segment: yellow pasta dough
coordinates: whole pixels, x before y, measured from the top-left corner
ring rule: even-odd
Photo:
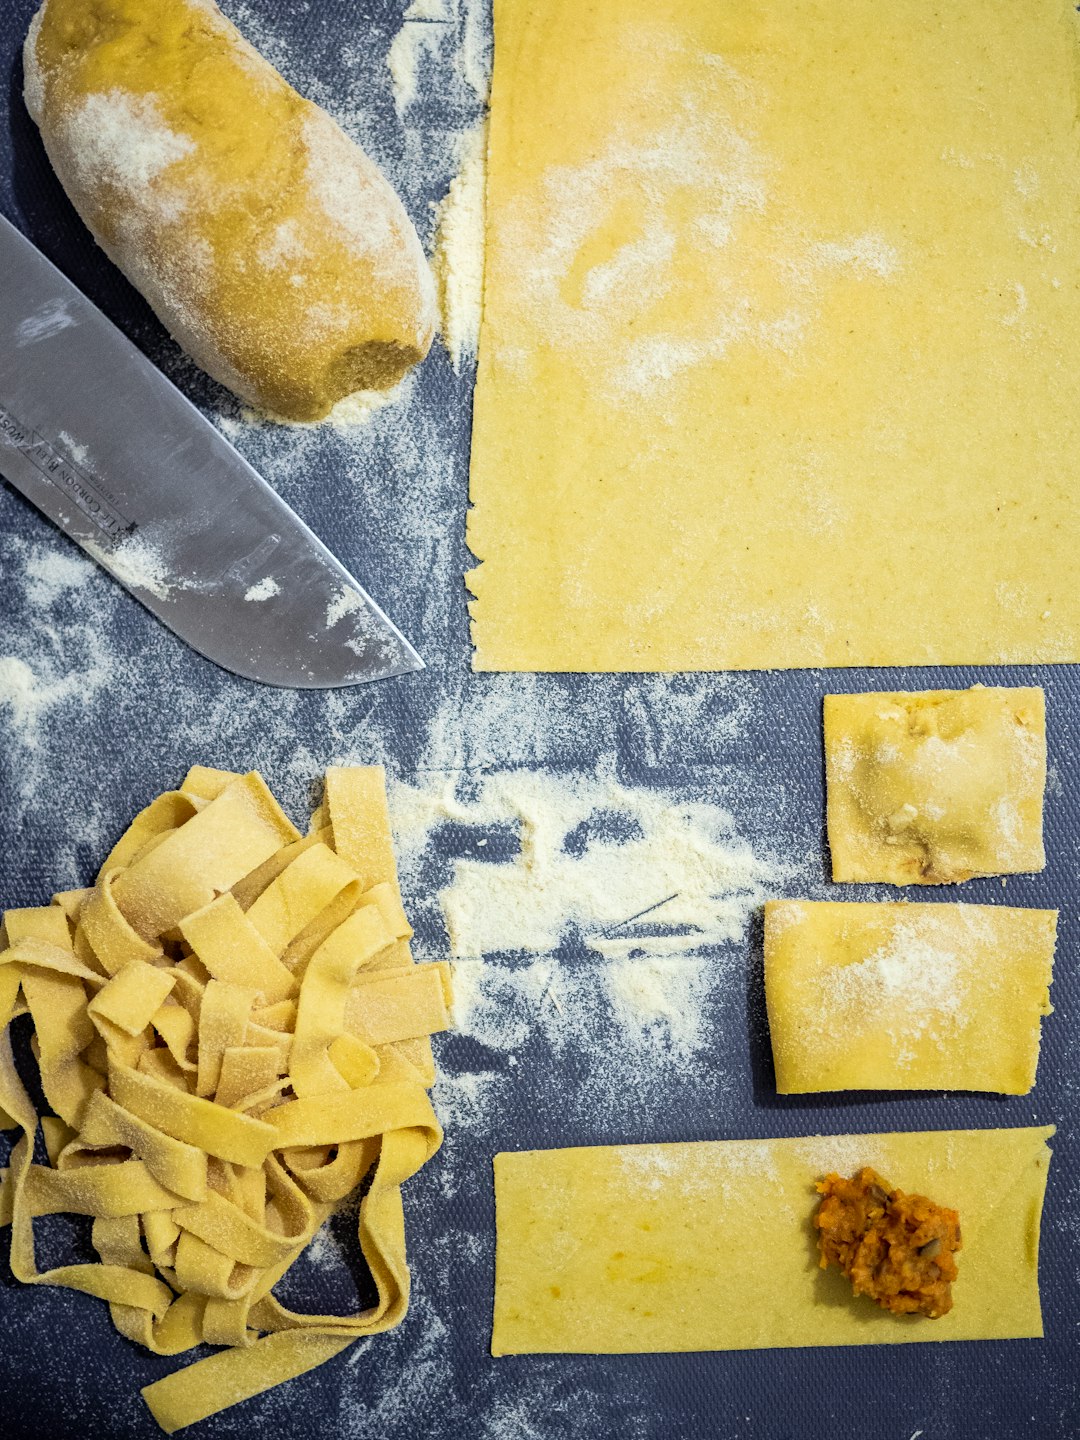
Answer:
[[[482,564],[470,576],[478,670],[630,671],[1080,659],[1080,515],[1072,499],[1080,444],[1080,164],[1076,110],[1076,20],[1068,0],[992,0],[936,6],[929,0],[675,0],[495,1],[495,55],[490,132],[485,300],[476,401],[468,543]]]
[[[855,1089],[947,1089],[1026,1094],[1035,1082],[1042,1017],[1052,1011],[1049,999],[1057,920],[1055,911],[969,905],[771,901],[765,906],[765,988],[778,1092],[787,1093]]]
[[[1045,866],[1041,819],[1046,775],[1045,699],[1041,688],[974,688],[967,690],[825,696],[824,714],[828,831],[834,881],[884,881],[899,885],[956,883],[975,876],[1039,871]]]
[[[319,107],[300,97],[209,0],[45,0],[31,27],[25,50],[26,101],[66,192],[101,245],[145,296],[174,337],[208,373],[250,402],[289,419],[318,420],[339,400],[358,390],[390,387],[427,353],[435,326],[435,286],[416,232],[398,198],[373,162]]]
[[[204,1342],[233,1347],[147,1386],[142,1394],[162,1428],[172,1432],[318,1365],[358,1338],[398,1324],[410,1295],[400,1185],[434,1154],[442,1135],[425,1089],[434,1078],[429,1035],[448,1026],[449,967],[413,964],[393,863],[383,772],[377,767],[330,772],[327,809],[309,839],[302,840],[259,777],[195,767],[181,788],[148,805],[111,852],[93,888],[58,895],[50,907],[6,911],[0,962],[0,1031],[28,1010],[36,1033],[42,1089],[54,1115],[40,1118],[49,1164],[32,1160],[39,1118],[19,1078],[8,1043],[0,1049],[0,1124],[23,1131],[0,1178],[0,1222],[12,1226],[11,1267],[19,1281],[66,1285],[107,1300],[118,1330],[158,1354],[175,1355]],[[353,1316],[293,1313],[274,1298],[274,1288],[332,1211],[367,1177],[357,1237],[379,1295],[374,1308]],[[61,1210],[92,1216],[98,1263],[36,1269],[33,1220]]]
[[[1038,1242],[1052,1127],[601,1147],[499,1154],[495,1159],[497,1243],[493,1353],[621,1353],[1031,1337],[1043,1334],[1038,1291]],[[853,1301],[850,1284],[835,1270],[821,1271],[811,1219],[817,1203],[814,1182],[829,1171],[848,1172],[868,1164],[904,1191],[922,1193],[959,1211],[964,1243],[951,1313],[938,1319],[889,1315],[865,1297]]]

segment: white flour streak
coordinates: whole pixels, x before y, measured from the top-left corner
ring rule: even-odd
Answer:
[[[244,598],[245,602],[262,602],[268,600],[281,593],[281,585],[272,577],[267,577],[250,587],[245,593]]]
[[[416,98],[421,76],[425,69],[436,61],[452,18],[448,0],[415,0],[405,12],[402,26],[391,43],[387,61],[393,85],[394,102],[399,117],[403,117]]]
[[[132,589],[143,590],[159,599],[166,600],[174,589],[188,587],[183,579],[171,573],[160,550],[141,535],[134,535],[112,548],[94,545],[86,548],[122,583]]]
[[[387,63],[392,82],[394,101],[399,117],[404,118],[414,102],[432,94],[454,89],[468,92],[474,100],[486,101],[490,82],[491,51],[484,0],[413,0],[404,13],[402,25],[390,46]]]
[[[433,267],[437,282],[442,320],[442,336],[457,373],[464,361],[476,358],[482,311],[484,259],[487,126],[484,122],[460,138],[460,168],[443,200],[436,209],[436,234]]]
[[[67,592],[79,589],[96,573],[93,563],[84,559],[71,547],[27,551],[24,570],[27,596],[33,606],[47,608]]]

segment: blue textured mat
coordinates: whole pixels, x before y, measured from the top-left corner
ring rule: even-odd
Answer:
[[[446,1148],[405,1190],[415,1293],[407,1321],[308,1376],[194,1429],[191,1434],[515,1440],[690,1440],[913,1440],[1065,1440],[1080,1433],[1080,1128],[1077,1123],[1080,1011],[1074,907],[1080,871],[1078,783],[1072,768],[1080,709],[1075,668],[810,672],[722,677],[503,677],[470,675],[463,573],[470,382],[433,351],[404,402],[357,435],[242,427],[232,402],[181,357],[141,301],[95,248],[54,180],[22,103],[18,53],[35,0],[7,0],[0,22],[0,72],[7,82],[0,207],[215,419],[364,583],[428,660],[424,675],[336,694],[271,693],[230,677],[183,647],[102,573],[66,585],[42,560],[73,548],[8,486],[0,484],[0,656],[15,656],[5,677],[36,676],[33,692],[0,691],[0,902],[43,904],[55,888],[83,883],[134,811],[196,762],[260,769],[298,819],[306,816],[312,782],[331,759],[378,759],[406,779],[433,759],[477,770],[529,765],[590,773],[609,762],[622,779],[717,799],[754,846],[795,857],[802,893],[869,899],[868,893],[824,884],[820,701],[826,690],[1036,682],[1047,687],[1052,775],[1047,814],[1048,869],[1040,876],[968,884],[962,898],[1062,908],[1056,975],[1036,1091],[1025,1099],[941,1094],[783,1098],[774,1096],[761,989],[760,926],[724,953],[731,981],[710,1013],[713,1039],[694,1075],[663,1071],[622,1105],[582,1103],[595,1079],[588,1054],[555,1053],[538,1031],[525,1036],[514,1058],[465,1036],[442,1036],[435,1048],[447,1075],[489,1075],[499,1088],[482,1124],[457,1124],[450,1104]],[[498,1149],[608,1142],[1025,1124],[1058,1124],[1041,1247],[1044,1341],[638,1357],[489,1357],[494,1237],[490,1158]],[[422,231],[454,168],[453,136],[479,112],[477,98],[452,79],[423,93],[401,125],[385,61],[405,0],[250,0],[225,6],[296,83],[330,107],[388,170]],[[137,1387],[175,1368],[119,1338],[100,1303],[65,1291],[21,1288],[0,1268],[0,1435],[136,1437],[157,1434]],[[350,1306],[361,1283],[345,1266],[314,1266],[295,1279],[295,1303]],[[451,831],[411,901],[428,954],[444,943],[431,892],[446,876],[457,840]],[[44,1244],[82,1245],[81,1230],[51,1221]],[[523,718],[516,731],[489,718],[512,705]]]

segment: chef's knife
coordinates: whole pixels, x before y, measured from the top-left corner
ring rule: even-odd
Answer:
[[[236,674],[272,685],[311,689],[347,685],[423,669],[423,661],[359,584],[229,443],[132,343],[17,230],[0,216],[0,473],[107,569],[165,624],[201,654]]]

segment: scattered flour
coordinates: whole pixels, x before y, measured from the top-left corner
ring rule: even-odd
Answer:
[[[268,600],[281,593],[281,585],[272,577],[266,577],[250,587],[244,595],[244,600],[248,602],[262,602]]]
[[[702,1032],[703,1004],[713,979],[714,969],[706,960],[650,957],[617,961],[607,967],[606,981],[615,1018],[625,1031],[639,1040],[648,1037],[667,1042],[675,1054],[685,1059],[700,1048],[706,1039]]]
[[[66,431],[60,430],[58,438],[64,448],[69,458],[79,465],[86,467],[91,466],[91,457],[89,449],[86,444],[77,440]]]
[[[95,573],[93,563],[83,559],[73,547],[51,549],[29,550],[25,557],[24,570],[27,597],[32,605],[47,608],[67,592],[80,589]]]
[[[654,1195],[675,1185],[682,1194],[722,1194],[728,1181],[751,1173],[762,1184],[780,1180],[777,1144],[768,1140],[731,1140],[722,1143],[697,1145],[691,1150],[678,1151],[654,1145],[629,1145],[612,1158],[628,1185]]]
[[[391,44],[387,58],[397,113],[402,119],[416,100],[432,93],[432,81],[438,79],[437,65],[447,46],[453,44],[453,65],[458,79],[480,100],[487,99],[490,71],[490,46],[485,6],[481,0],[413,0],[404,13],[402,25]]]
[[[32,726],[38,715],[49,704],[56,687],[48,688],[39,682],[37,677],[27,662],[16,656],[0,656],[0,706],[8,707],[16,726],[29,736],[33,736]]]
[[[462,136],[459,143],[460,167],[444,199],[436,208],[436,231],[433,264],[438,290],[442,320],[442,336],[456,371],[460,373],[463,362],[476,357],[482,312],[484,263],[487,126],[485,121]]]
[[[0,896],[0,904],[44,903],[53,887],[86,883],[87,867],[107,849],[110,800],[88,782],[84,747],[94,734],[94,712],[126,673],[123,658],[112,653],[107,636],[113,598],[123,595],[95,566],[72,553],[67,542],[53,533],[40,547],[13,535],[0,536],[0,569],[5,581],[5,622],[0,639],[0,783],[13,851],[17,855],[16,835],[30,845],[39,817],[53,817],[40,833],[46,835],[48,866],[36,859],[29,888]]]
[[[169,598],[173,590],[184,587],[184,582],[171,573],[160,550],[141,535],[133,535],[112,549],[88,545],[87,549],[122,583],[130,588],[144,591],[162,600]]]
[[[816,1173],[823,1174],[833,1172],[849,1176],[864,1165],[883,1170],[887,1168],[880,1147],[873,1142],[873,1137],[858,1135],[834,1135],[830,1136],[810,1136],[795,1145],[796,1153],[802,1161]]]
[[[520,830],[521,853],[505,863],[460,859],[455,862],[453,881],[440,897],[454,958],[481,957],[501,952],[551,952],[575,927],[589,949],[610,958],[687,954],[740,939],[752,911],[763,903],[780,874],[777,864],[760,859],[738,835],[732,817],[714,805],[678,801],[658,789],[630,789],[615,780],[523,770],[498,772],[481,777],[471,796],[461,797],[454,776],[439,777],[426,787],[395,786],[391,805],[404,874],[437,827],[448,822],[476,830],[509,824]]]
[[[484,1135],[512,1080],[509,1069],[538,1042],[559,1073],[570,1066],[579,1080],[559,1102],[572,1113],[615,1114],[631,1101],[641,1111],[656,1103],[674,1078],[700,1073],[705,1048],[713,1081],[719,1084],[725,1068],[714,1041],[746,987],[741,949],[750,917],[787,875],[784,864],[751,848],[721,807],[595,775],[560,775],[522,768],[471,775],[431,772],[419,783],[391,785],[391,816],[405,894],[421,892],[448,831],[467,857],[453,860],[450,884],[439,893],[439,908],[454,960],[455,1031],[488,1052],[487,1066],[441,1080],[436,1099],[449,1124]],[[445,940],[417,931],[418,953],[445,954]]]
[[[456,1126],[461,1126],[472,1133],[481,1134],[488,1128],[493,1108],[500,1100],[502,1082],[498,1076],[489,1072],[446,1074],[440,1070],[433,1092],[433,1100],[437,1113]]]
[[[843,1035],[858,1036],[885,1026],[899,1066],[910,1065],[916,1058],[918,1046],[926,1039],[945,1049],[953,1041],[971,1012],[973,990],[994,981],[983,973],[987,928],[969,916],[965,917],[970,946],[959,946],[955,924],[940,925],[932,915],[918,922],[899,923],[886,943],[859,962],[827,968],[821,975],[816,1000],[804,1016],[804,1033],[811,1044],[819,1025],[828,1036]],[[965,911],[951,906],[946,922],[961,918]]]
[[[328,605],[325,620],[326,629],[332,628],[348,615],[356,613],[364,608],[363,597],[355,590],[343,586]]]
[[[54,623],[55,611],[72,603],[74,597],[99,575],[95,567],[72,551],[67,542],[58,538],[48,547],[37,548],[14,536],[7,537],[0,552],[0,570],[13,581],[21,571],[21,588],[28,606],[29,624],[10,627],[5,638],[15,646],[11,653],[0,654],[0,714],[8,723],[11,749],[32,752],[41,751],[42,727],[49,714],[72,701],[90,704],[111,678],[106,644],[92,624],[78,627],[86,658],[80,667],[65,654],[64,638]],[[32,765],[24,773],[24,795],[29,782],[38,778]]]
[[[942,945],[914,926],[898,925],[889,942],[862,961],[829,969],[825,984],[826,994],[836,1009],[867,1017],[878,1016],[883,1006],[893,1007],[898,1001],[915,1022],[929,1014],[961,1017],[965,997],[961,988],[961,959],[954,944]]]

